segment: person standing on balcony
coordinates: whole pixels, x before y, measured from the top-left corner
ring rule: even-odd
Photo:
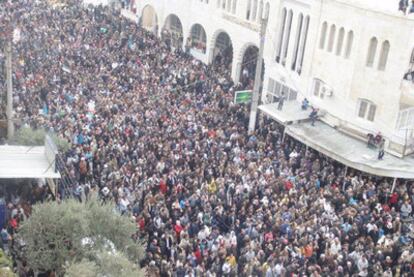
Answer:
[[[378,160],[382,160],[385,153],[384,150],[385,143],[385,139],[383,138],[382,138],[378,145],[379,152],[378,155]]]
[[[278,107],[278,110],[282,110],[285,99],[286,99],[285,96],[284,92],[283,91],[279,99],[278,105],[277,109]]]

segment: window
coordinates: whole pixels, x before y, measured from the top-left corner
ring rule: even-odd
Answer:
[[[227,0],[227,12],[230,12],[232,7],[231,4],[231,0]]]
[[[329,36],[328,47],[328,52],[332,52],[333,48],[334,42],[335,37],[336,29],[335,25],[331,25]]]
[[[414,108],[409,108],[399,112],[399,116],[397,122],[397,128],[400,129],[404,129],[413,128],[414,126]]]
[[[259,0],[253,0],[252,16],[251,19],[253,21],[257,20],[256,19],[257,13],[258,3],[257,1]]]
[[[305,22],[303,34],[301,44],[299,51],[299,60],[298,65],[296,70],[300,76],[300,74],[301,74],[304,56],[306,46],[308,30],[309,28],[310,18],[308,15],[305,20]]]
[[[376,110],[376,106],[374,105],[370,105],[369,107],[368,118],[366,118],[370,121],[374,121]]]
[[[382,45],[382,46],[379,63],[378,66],[378,70],[384,71],[386,67],[388,56],[390,48],[390,45],[389,41],[384,41]]]
[[[291,68],[293,70],[295,70],[298,56],[299,46],[302,32],[303,18],[303,14],[300,14],[298,19],[298,23],[297,27],[295,44],[294,49]]]
[[[261,0],[259,6],[258,14],[257,19],[258,22],[261,23],[261,21],[263,18],[263,11],[264,5],[263,0]]]
[[[277,101],[283,91],[285,98],[286,96],[286,100],[296,100],[297,96],[297,91],[275,80],[271,78],[269,78],[268,87],[268,98],[271,98],[267,101],[270,103],[277,102]]]
[[[321,99],[324,99],[326,95],[327,97],[331,96],[332,91],[322,80],[315,78],[314,77],[313,86],[313,95]]]
[[[235,14],[236,14],[237,0],[233,0],[232,13]]]
[[[377,46],[378,42],[377,38],[373,37],[370,41],[367,58],[366,65],[368,67],[372,67],[374,63]]]
[[[283,39],[285,27],[287,15],[287,10],[285,9],[283,9],[282,20],[282,24],[280,24],[281,28],[280,31],[278,45],[277,47],[276,62],[280,63],[281,55]]]
[[[344,37],[345,33],[344,28],[341,28],[338,35],[338,39],[336,47],[336,55],[340,56],[342,51],[342,44],[343,46]]]
[[[374,121],[376,112],[376,105],[370,101],[365,99],[361,99],[359,100],[358,109],[358,117],[365,119],[369,121]]]
[[[293,15],[293,11],[291,10],[289,10],[288,18],[287,22],[287,26],[285,35],[283,39],[283,52],[282,59],[281,63],[284,65],[286,64],[286,60],[288,52],[289,46],[290,37],[292,22]]]
[[[226,0],[222,0],[222,9],[225,10],[226,10]]]
[[[349,31],[347,36],[347,40],[345,52],[345,58],[348,59],[350,57],[351,53],[352,46],[353,42],[353,31]]]
[[[318,97],[323,98],[323,96],[321,88],[321,84],[322,84],[320,80],[319,79],[315,79],[314,82],[313,94]]]
[[[251,19],[250,18],[251,12],[251,1],[253,0],[248,0],[247,6],[246,19],[247,20]]]
[[[265,18],[269,18],[270,6],[269,2],[267,2],[265,8]]]
[[[324,22],[322,26],[320,40],[319,47],[320,49],[324,49],[326,39],[327,27],[327,22]]]

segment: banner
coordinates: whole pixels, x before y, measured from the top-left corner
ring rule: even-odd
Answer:
[[[235,104],[248,103],[250,103],[252,99],[252,90],[245,90],[243,91],[237,91],[235,92],[234,101]]]

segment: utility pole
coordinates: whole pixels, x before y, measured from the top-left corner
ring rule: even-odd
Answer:
[[[253,91],[251,109],[249,121],[249,126],[248,130],[250,134],[254,132],[256,123],[258,105],[260,93],[260,87],[262,83],[262,78],[263,56],[266,31],[268,21],[268,16],[266,13],[261,20],[260,37],[260,45],[256,68],[255,81]]]
[[[6,110],[8,130],[8,139],[11,139],[14,135],[13,109],[13,104],[12,71],[12,38],[9,38],[6,44],[6,70],[7,98],[7,106]]]

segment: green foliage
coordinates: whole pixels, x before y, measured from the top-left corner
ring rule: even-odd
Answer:
[[[93,277],[97,276],[98,269],[99,269],[95,262],[92,262],[85,259],[84,259],[80,262],[74,263],[67,267],[66,268],[65,277]]]
[[[64,153],[68,151],[70,149],[71,145],[69,141],[61,137],[59,137],[55,134],[49,134],[51,138],[56,145],[59,151],[63,152]]]
[[[18,145],[33,146],[40,146],[44,145],[45,134],[46,134],[44,130],[40,129],[35,130],[28,127],[23,127],[18,130],[17,131],[12,139],[9,143]]]
[[[122,253],[132,261],[138,261],[137,258],[142,257],[144,252],[142,245],[133,241],[131,237],[136,231],[136,226],[127,217],[123,217],[114,212],[115,208],[113,204],[102,204],[94,199],[86,203],[80,203],[74,200],[65,201],[60,204],[53,202],[35,205],[31,217],[21,226],[19,234],[27,245],[25,255],[31,267],[40,271],[53,270],[60,276],[65,272],[64,266],[68,263],[72,264],[81,260],[85,268],[89,268],[83,260],[96,262],[97,252],[113,250],[117,253]],[[133,249],[135,254],[131,255],[129,249]]]
[[[2,249],[0,249],[0,268],[4,268],[7,267],[12,268],[13,264],[12,260],[6,255]],[[2,276],[1,274],[0,276]]]
[[[131,262],[126,256],[121,253],[111,253],[103,251],[97,253],[92,262],[84,259],[80,262],[74,263],[67,267],[65,277],[98,277],[102,276],[111,277],[139,277],[144,276],[144,272]]]
[[[22,127],[16,132],[14,137],[8,142],[13,145],[36,146],[43,146],[45,141],[46,131],[42,129],[33,129],[29,127]],[[59,137],[55,134],[51,134],[50,136],[60,151],[65,152],[69,150],[71,145],[66,139]]]
[[[17,275],[12,271],[13,265],[13,263],[11,259],[4,253],[2,249],[0,249],[0,276],[3,277],[17,277]]]
[[[14,273],[13,272],[9,267],[3,267],[5,268],[0,268],[0,276],[3,277],[16,277],[18,276]]]
[[[108,240],[114,243],[116,249],[126,253],[131,260],[139,260],[143,258],[144,253],[142,244],[130,244],[131,234],[135,233],[137,229],[136,225],[133,221],[125,220],[125,217],[120,217],[113,205],[102,205],[96,201],[91,201],[87,203],[89,212],[86,219],[90,222],[94,222],[94,224],[90,226],[90,237],[98,238],[94,242],[101,246],[106,244]],[[122,229],[118,227],[123,225]]]

